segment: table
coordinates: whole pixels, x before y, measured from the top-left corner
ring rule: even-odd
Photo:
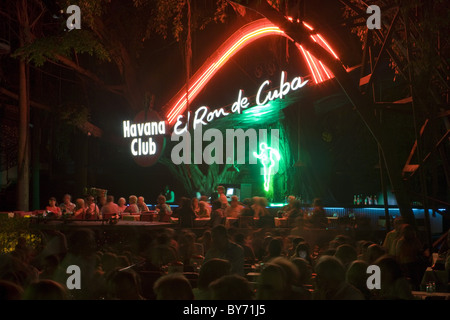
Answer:
[[[427,282],[431,281],[435,282],[436,287],[436,291],[441,292],[446,292],[448,288],[448,271],[446,270],[434,270],[430,267],[428,267],[424,273],[421,283],[421,290],[426,290],[426,286]]]
[[[423,300],[429,298],[436,298],[444,300],[450,300],[450,293],[445,293],[437,292],[431,293],[420,291],[412,291],[413,296],[419,298]]]
[[[135,214],[131,215],[124,215],[122,216],[122,220],[127,221],[140,221],[140,214],[136,215]]]

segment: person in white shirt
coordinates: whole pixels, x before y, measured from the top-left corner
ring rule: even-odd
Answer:
[[[75,204],[71,202],[71,195],[69,194],[65,194],[63,198],[63,202],[60,204],[60,208],[63,214],[66,213],[73,213],[75,209],[76,205]]]
[[[118,214],[119,212],[119,208],[117,204],[115,203],[114,202],[114,196],[110,195],[108,195],[106,204],[103,207],[102,205],[101,212],[102,216],[105,217],[105,214]]]
[[[243,206],[239,203],[238,198],[235,194],[231,198],[230,206],[228,206],[225,210],[225,215],[228,217],[234,218],[238,218],[243,208]]]

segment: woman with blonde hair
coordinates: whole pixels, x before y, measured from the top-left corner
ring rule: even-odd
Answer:
[[[73,217],[76,219],[84,219],[86,207],[85,209],[85,203],[84,199],[80,198],[79,197],[76,201],[75,205],[76,205],[74,210]]]
[[[139,214],[139,209],[137,205],[137,200],[138,200],[136,196],[135,195],[131,195],[129,198],[129,205],[125,210],[124,212],[126,213],[133,214]]]

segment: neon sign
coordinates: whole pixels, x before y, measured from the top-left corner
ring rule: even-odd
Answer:
[[[240,50],[249,44],[263,37],[274,35],[283,36],[291,40],[284,32],[265,18],[262,18],[246,25],[238,30],[219,47],[215,52],[198,70],[189,81],[189,87],[184,86],[166,105],[166,115],[169,125],[173,125],[177,121],[177,117],[184,112],[187,106],[187,100],[192,101],[200,93],[203,88],[212,78],[219,69],[235,54]],[[300,45],[296,43],[296,46],[303,56],[313,77],[314,82],[317,84],[333,78],[334,76],[323,64]],[[339,59],[330,44],[318,33],[314,32],[313,28],[305,22],[302,24],[311,31],[310,38],[324,48],[333,55],[335,59]],[[294,19],[290,18],[291,22]]]
[[[165,121],[161,120],[157,113],[151,110],[147,111],[143,111],[138,114],[133,121],[127,120],[123,121],[122,127],[123,131],[123,138],[132,138],[130,145],[130,150],[135,161],[142,166],[149,166],[154,164],[158,160],[163,148],[165,144],[165,136],[167,132]]]
[[[254,157],[258,158],[261,162],[263,166],[264,172],[264,191],[269,192],[272,172],[277,160],[278,162],[281,158],[279,152],[275,149],[270,147],[265,143],[261,143],[259,147],[261,153],[257,154],[256,152],[253,153]]]
[[[242,110],[248,108],[250,104],[248,97],[243,97],[243,90],[239,90],[238,99],[232,104],[231,113],[226,111],[223,107],[212,111],[206,106],[199,107],[194,113],[191,122],[191,112],[188,110],[186,117],[183,115],[179,115],[174,126],[174,133],[178,135],[186,133],[189,129],[189,125],[192,121],[192,126],[195,131],[198,125],[205,125],[217,118],[227,116],[232,113],[236,113],[240,114]],[[271,90],[264,94],[264,89],[272,83],[268,80],[267,80],[262,83],[259,88],[256,95],[256,106],[263,106],[276,99],[282,99],[292,91],[296,91],[306,85],[309,80],[302,80],[302,78],[298,76],[293,78],[292,81],[286,81],[287,74],[284,70],[281,74],[279,89]]]

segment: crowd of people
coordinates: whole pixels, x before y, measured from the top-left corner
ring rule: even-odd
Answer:
[[[194,227],[194,219],[205,219],[210,221],[208,225],[212,227],[225,223],[226,218],[252,217],[257,219],[257,227],[274,227],[274,215],[267,209],[268,203],[267,199],[263,197],[246,198],[241,203],[236,195],[231,196],[230,202],[225,194],[224,186],[219,186],[216,193],[209,197],[205,195],[193,198],[181,197],[175,210],[168,204],[164,195],[159,195],[156,200],[155,210],[158,215],[158,222],[171,222],[172,217],[177,218],[180,225],[187,228]],[[101,195],[96,198],[90,195],[85,198],[78,198],[73,204],[71,195],[67,194],[63,198],[61,204],[57,205],[56,197],[51,197],[45,209],[47,217],[53,217],[58,218],[63,216],[67,218],[87,220],[92,219],[115,218],[119,219],[126,215],[134,215],[149,212],[149,207],[145,202],[145,197],[132,195],[128,197],[128,203],[122,196],[116,203],[113,195]],[[320,199],[314,199],[312,211],[308,213],[303,210],[300,201],[291,195],[285,207],[276,214],[287,219],[289,225],[298,225],[299,220],[307,222],[315,227],[322,228],[326,226],[328,222]]]
[[[91,229],[79,229],[67,234],[54,230],[42,231],[42,245],[37,248],[29,247],[25,239],[20,237],[14,252],[0,255],[0,299],[157,299],[168,300],[177,299],[218,300],[222,299],[267,300],[413,299],[412,290],[419,290],[430,253],[425,250],[414,228],[398,217],[394,222],[394,230],[387,233],[383,242],[356,239],[350,235],[342,234],[325,243],[311,243],[293,228],[282,231],[274,227],[274,216],[267,208],[267,199],[258,196],[241,202],[234,195],[229,201],[220,185],[215,195],[190,198],[182,197],[173,212],[164,195],[159,195],[154,208],[161,222],[170,222],[173,216],[178,218],[179,226],[141,234],[124,241],[102,243]],[[47,215],[58,217],[65,215],[75,219],[99,219],[109,216],[120,218],[126,215],[149,212],[144,197],[131,195],[128,199],[120,198],[116,203],[113,195],[76,199],[74,204],[70,195],[66,194],[59,206],[53,196],[46,208]],[[311,210],[307,213],[295,197],[289,196],[287,204],[275,214],[288,220],[287,226],[299,226],[325,229],[328,223],[321,199],[315,199]],[[68,290],[66,281],[68,277],[67,266],[78,265],[81,271],[81,290]],[[378,265],[381,271],[381,290],[370,290],[367,285],[368,265]],[[258,223],[243,229],[241,225],[224,225],[226,218],[257,217]],[[204,219],[208,221],[200,231],[194,229],[193,219]],[[447,251],[447,271],[449,268],[450,255]],[[257,278],[250,278],[248,274],[258,274]],[[450,235],[446,244],[450,248]]]
[[[280,229],[258,228],[244,230],[232,227],[228,228],[221,224],[203,229],[201,234],[196,234],[191,228],[165,229],[144,233],[127,241],[100,243],[91,229],[76,229],[68,235],[55,230],[45,230],[42,247],[33,249],[21,238],[14,251],[0,256],[0,299],[93,299],[134,300],[149,299],[172,300],[239,300],[324,300],[413,299],[412,290],[418,290],[426,264],[426,254],[413,228],[397,218],[394,230],[388,233],[383,243],[379,244],[368,240],[356,240],[347,235],[338,235],[323,246],[312,245],[301,236],[283,233]],[[79,290],[70,290],[66,287],[68,278],[67,267],[74,265],[79,266],[81,271],[81,285]],[[368,265],[378,265],[381,271],[381,288],[372,290],[367,287]],[[250,278],[250,274],[258,274],[257,278]]]

